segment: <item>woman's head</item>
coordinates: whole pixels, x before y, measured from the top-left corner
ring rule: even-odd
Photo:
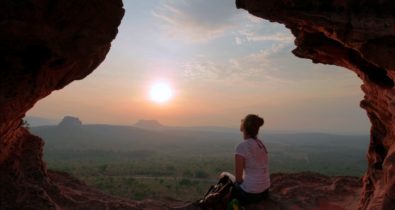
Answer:
[[[257,138],[258,132],[259,132],[259,128],[264,124],[264,122],[263,118],[262,118],[257,115],[251,114],[249,114],[243,119],[242,120],[240,129],[243,133],[245,137],[253,138]]]

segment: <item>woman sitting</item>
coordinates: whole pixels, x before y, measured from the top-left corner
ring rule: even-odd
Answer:
[[[232,191],[232,198],[236,198],[242,206],[248,204],[260,201],[268,197],[269,195],[270,180],[268,164],[268,153],[266,148],[262,141],[257,138],[260,127],[264,124],[264,120],[257,115],[249,114],[241,122],[240,130],[243,134],[243,142],[238,144],[235,150],[235,177],[230,174],[225,172],[220,176],[229,176],[234,182],[234,187]]]

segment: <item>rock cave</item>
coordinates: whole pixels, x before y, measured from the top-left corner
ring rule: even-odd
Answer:
[[[88,1],[66,0],[51,1],[47,0],[2,0],[0,4],[0,63],[3,68],[0,72],[0,209],[160,209],[168,204],[152,201],[137,202],[109,196],[87,186],[66,174],[47,170],[42,158],[44,144],[42,139],[29,133],[22,123],[23,116],[39,100],[49,95],[52,91],[61,89],[73,81],[82,79],[93,71],[105,58],[117,34],[117,30],[124,13],[122,0],[102,0]],[[395,93],[394,89],[395,73],[395,2],[388,0],[373,1],[359,0],[264,0],[236,0],[236,6],[246,10],[256,16],[285,25],[295,37],[296,49],[292,51],[298,57],[310,59],[315,63],[320,63],[341,66],[355,72],[363,82],[361,88],[366,95],[359,105],[366,111],[372,125],[368,155],[368,165],[363,181],[359,204],[354,208],[363,209],[393,209],[395,205],[395,126],[394,122],[395,106]],[[283,179],[291,179],[291,175],[283,175]],[[321,177],[322,183],[329,178]],[[338,179],[333,179],[341,184]]]

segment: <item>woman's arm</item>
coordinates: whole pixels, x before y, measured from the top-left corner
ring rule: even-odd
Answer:
[[[245,160],[243,156],[236,154],[235,157],[235,171],[236,183],[240,183],[239,184],[243,182],[243,176],[242,178],[244,166],[245,162]]]

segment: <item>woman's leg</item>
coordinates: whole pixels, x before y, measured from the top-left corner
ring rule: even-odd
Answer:
[[[232,198],[236,198],[240,203],[240,204],[244,206],[251,203],[256,203],[269,198],[269,190],[267,190],[263,192],[258,194],[254,194],[246,192],[237,184],[235,184],[232,190]]]

